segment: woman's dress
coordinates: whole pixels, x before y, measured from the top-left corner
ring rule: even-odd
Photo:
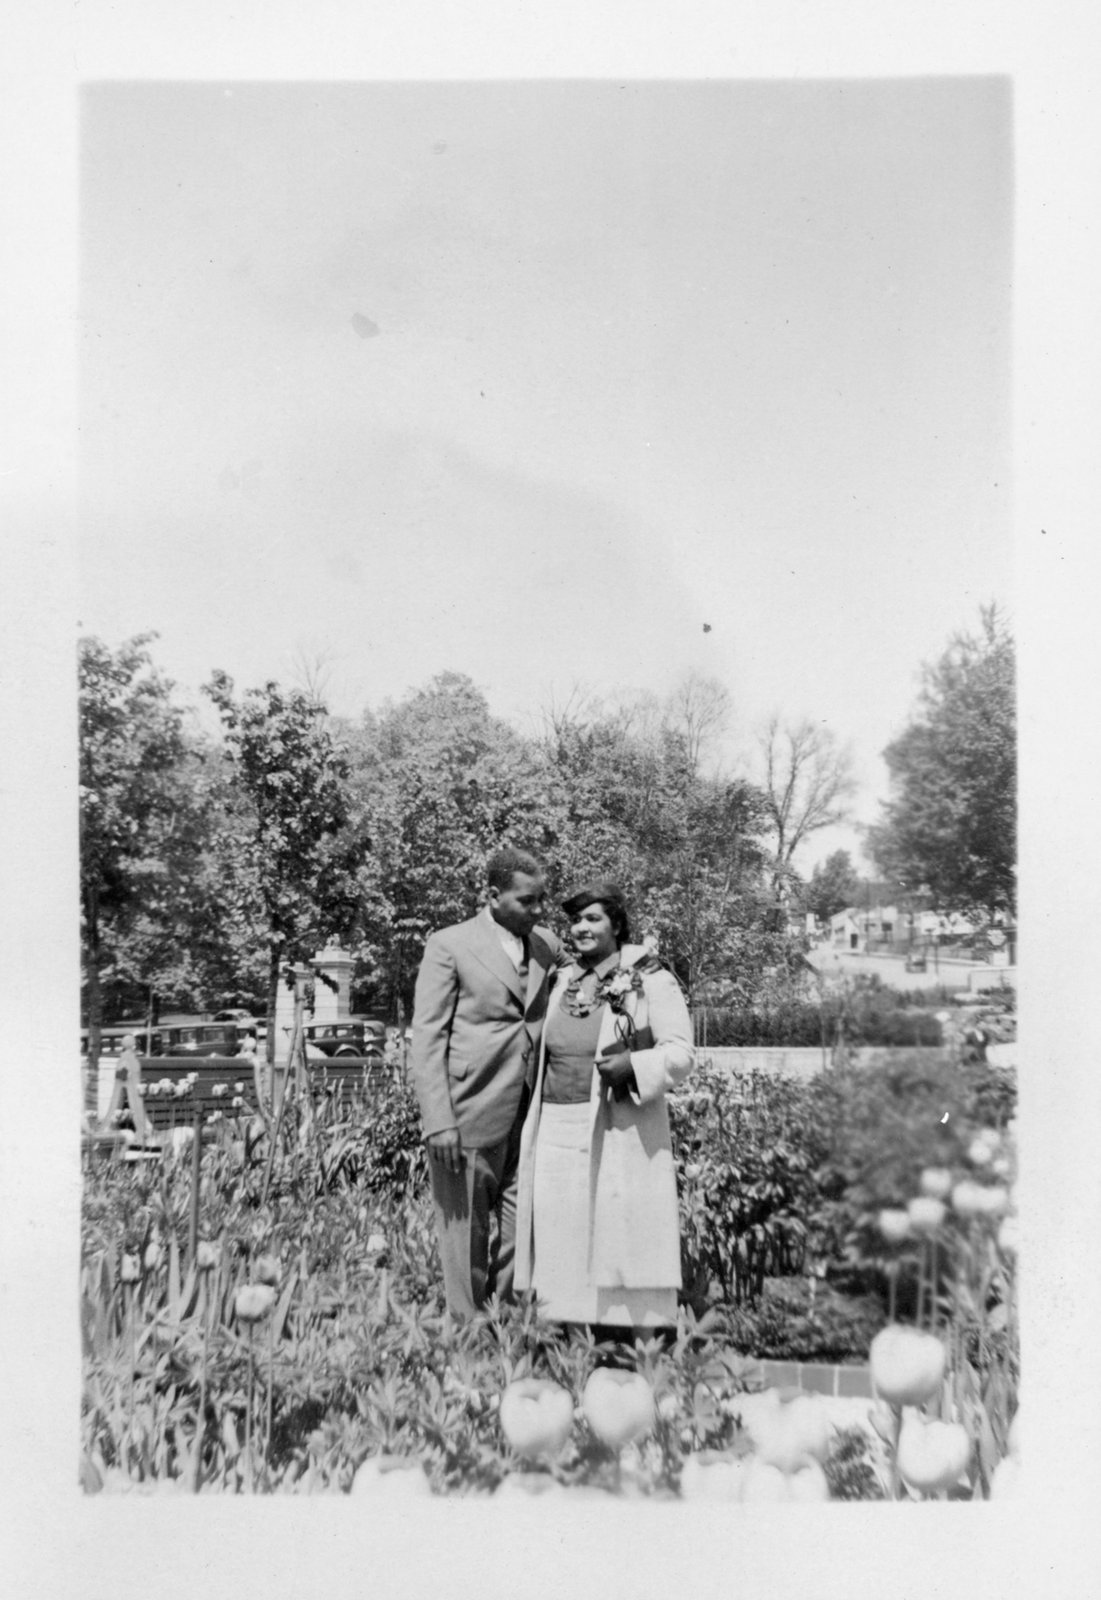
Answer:
[[[598,1287],[589,1276],[591,1095],[603,1008],[596,1008],[585,1016],[573,1015],[563,1004],[548,1016],[545,1032],[545,1069],[534,1165],[532,1285],[548,1318],[556,1321],[639,1327],[671,1325],[676,1321],[676,1288]],[[581,983],[583,996],[594,990],[607,962]],[[629,1208],[631,1196],[624,1194],[621,1202]]]

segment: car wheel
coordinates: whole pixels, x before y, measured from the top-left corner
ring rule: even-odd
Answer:
[[[341,1046],[334,1052],[337,1058],[346,1057],[353,1057],[358,1058],[360,1053],[356,1048],[349,1046]]]

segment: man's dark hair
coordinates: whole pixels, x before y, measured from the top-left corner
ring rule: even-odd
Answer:
[[[530,853],[511,846],[498,848],[490,857],[487,863],[486,873],[488,885],[499,890],[506,890],[511,887],[515,874],[522,873],[535,877],[542,876],[543,869],[538,861]]]

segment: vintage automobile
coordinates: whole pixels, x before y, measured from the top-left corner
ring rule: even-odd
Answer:
[[[332,1022],[307,1024],[303,1030],[308,1054],[317,1052],[326,1057],[361,1057],[379,1059],[383,1057],[385,1042],[385,1024],[374,1019],[351,1017]]]
[[[162,1042],[161,1050],[156,1053],[171,1057],[187,1056],[210,1057],[233,1057],[240,1053],[245,1039],[251,1034],[255,1037],[255,1028],[234,1022],[206,1024],[173,1026],[161,1028]]]

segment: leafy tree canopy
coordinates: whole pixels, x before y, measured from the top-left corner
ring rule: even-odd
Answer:
[[[913,892],[925,888],[940,909],[1013,915],[1016,901],[1016,724],[1014,640],[996,606],[982,608],[979,632],[956,636],[936,663],[925,666],[918,707],[908,727],[884,750],[893,788],[878,824],[869,830],[868,846],[880,868]]]

